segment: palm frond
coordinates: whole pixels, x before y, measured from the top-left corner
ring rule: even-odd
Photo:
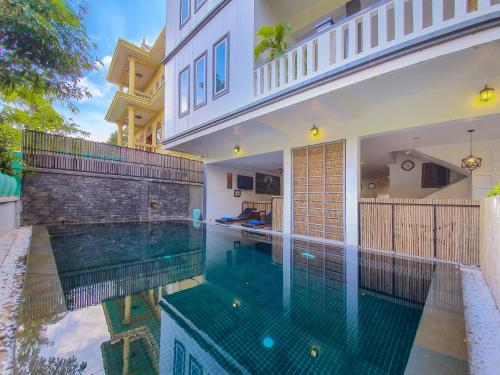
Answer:
[[[285,39],[289,32],[291,31],[292,27],[289,23],[285,24],[278,24],[274,26],[267,25],[261,26],[257,32],[257,36],[262,39],[260,43],[254,47],[254,59],[257,60],[259,56],[269,50],[269,54],[270,60],[277,56],[281,56],[286,50],[288,48],[288,44]]]

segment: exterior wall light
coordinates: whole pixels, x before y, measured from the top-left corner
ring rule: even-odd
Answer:
[[[467,130],[470,135],[470,155],[462,159],[462,160],[461,168],[466,169],[470,172],[472,172],[476,169],[481,167],[481,164],[482,160],[480,157],[472,155],[472,134],[475,130]]]
[[[310,129],[310,131],[313,137],[315,137],[319,134],[319,130],[316,125],[312,125],[314,126]]]
[[[239,154],[240,152],[240,147],[237,145],[235,145],[233,151],[235,155]]]
[[[479,94],[480,96],[480,100],[483,102],[487,102],[492,99],[494,89],[487,86],[489,85],[485,84],[485,87],[481,90]]]

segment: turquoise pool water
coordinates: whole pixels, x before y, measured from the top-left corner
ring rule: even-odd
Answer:
[[[403,374],[405,369],[419,324],[434,270],[435,264],[334,246],[228,229],[213,225],[194,227],[190,221],[172,221],[159,223],[72,225],[48,227],[49,240],[39,232],[41,246],[30,259],[18,338],[16,373],[42,373],[53,365],[66,369],[68,374],[265,374]]]

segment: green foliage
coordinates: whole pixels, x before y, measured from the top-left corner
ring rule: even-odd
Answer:
[[[2,52],[0,56],[0,92],[4,93],[19,92],[19,89],[27,88],[35,93],[52,96],[65,100],[69,99],[78,100],[90,95],[88,91],[79,84],[85,72],[95,69],[96,61],[92,55],[94,46],[90,41],[82,21],[83,17],[86,13],[85,5],[80,5],[74,10],[63,0],[0,0],[0,45]]]
[[[118,145],[118,136],[117,131],[115,131],[111,133],[106,143],[112,145]],[[126,132],[124,132],[122,136],[122,141],[123,145],[126,145],[128,140]]]
[[[500,183],[499,183],[495,185],[487,194],[488,197],[500,196]]]
[[[289,24],[278,24],[274,26],[269,25],[267,26],[262,26],[258,31],[256,35],[262,39],[259,44],[255,46],[254,51],[254,59],[257,60],[262,53],[269,52],[269,59],[271,60],[275,58],[283,55],[288,47],[288,43],[286,41],[286,37],[293,27]]]
[[[81,83],[85,73],[97,68],[97,60],[91,55],[95,47],[90,41],[82,21],[87,9],[83,5],[79,5],[74,9],[64,0],[0,0],[0,86],[0,136],[8,140],[7,149],[20,148],[21,129],[27,129],[59,134],[71,135],[75,134],[86,135],[71,118],[66,118],[57,111],[55,107],[67,108],[72,115],[78,112],[74,102],[92,96]]]
[[[16,145],[19,140],[20,135],[16,131],[10,127],[5,126],[0,123],[0,172],[12,176],[16,174],[13,168],[13,162],[17,159],[14,152],[12,145]]]

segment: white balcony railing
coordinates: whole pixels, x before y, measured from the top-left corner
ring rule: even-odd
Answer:
[[[253,83],[254,97],[262,98],[321,74],[337,69],[384,50],[424,36],[454,25],[495,12],[500,11],[500,0],[395,0],[376,4],[314,35],[292,47],[282,56],[255,68],[253,72]]]

